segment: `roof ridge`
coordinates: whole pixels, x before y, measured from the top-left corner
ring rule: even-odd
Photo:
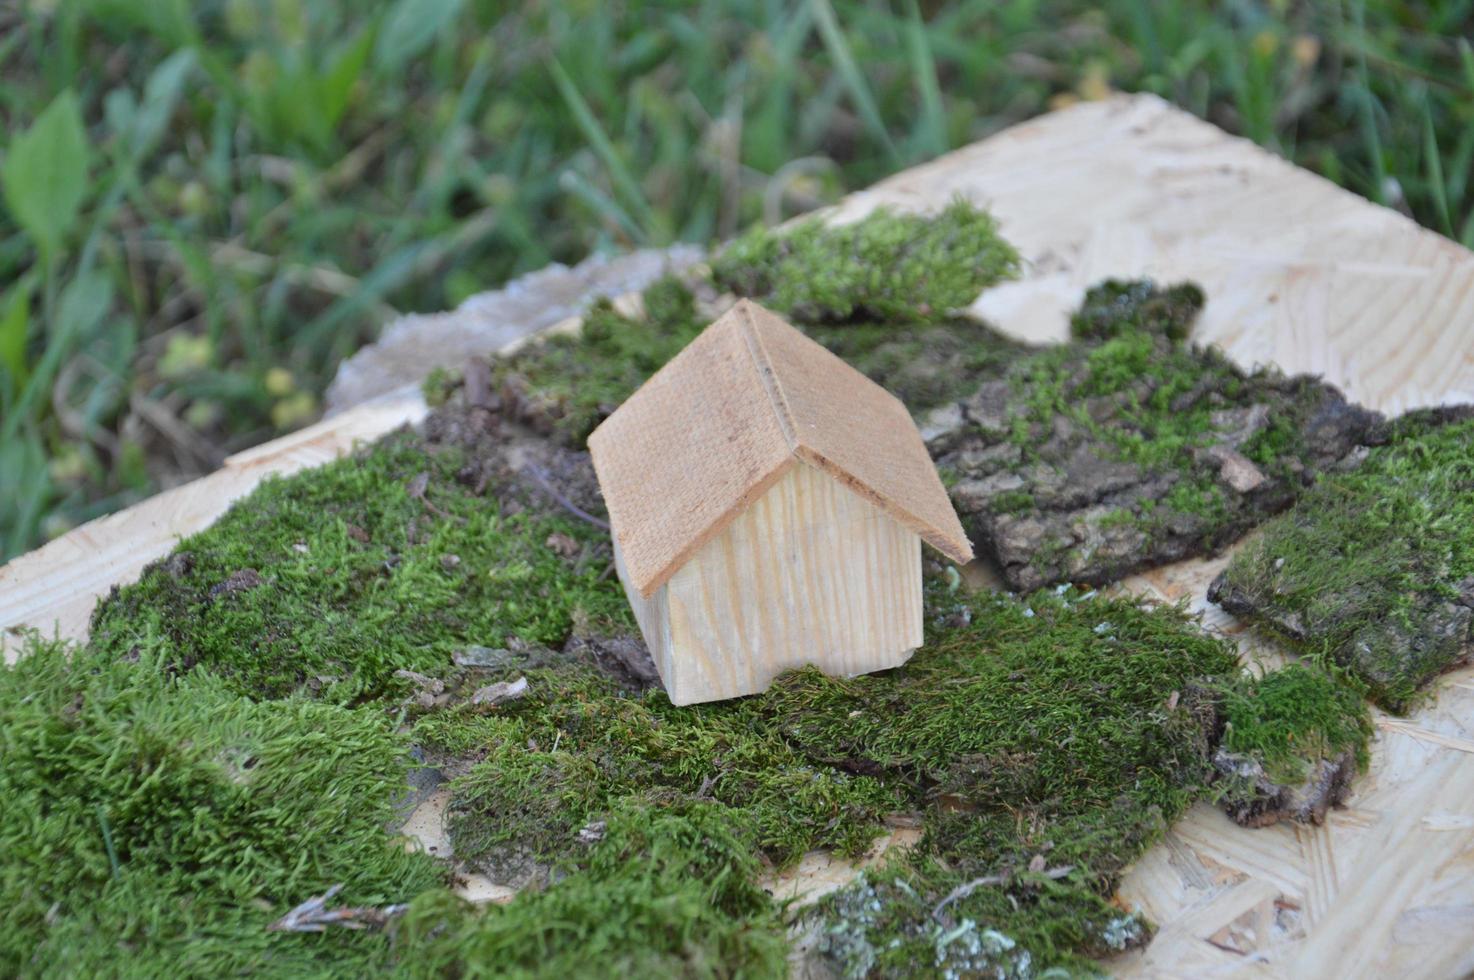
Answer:
[[[780,429],[791,451],[797,455],[801,444],[799,439],[791,405],[772,365],[772,361],[753,320],[752,303],[745,298],[738,301],[737,308],[740,314],[737,324],[752,359],[760,381],[773,409]]]

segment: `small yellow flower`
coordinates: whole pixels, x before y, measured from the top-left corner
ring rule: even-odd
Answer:
[[[159,373],[167,378],[175,379],[187,376],[209,367],[214,355],[213,345],[209,337],[195,336],[185,333],[175,333],[169,340],[158,365]]]
[[[267,393],[276,398],[282,398],[294,391],[296,387],[294,377],[290,371],[281,367],[273,367],[266,372],[264,379],[264,385]]]
[[[1087,101],[1099,101],[1110,97],[1112,93],[1109,74],[1109,66],[1102,60],[1092,60],[1085,67],[1084,72],[1077,86],[1078,96]]]
[[[280,429],[296,428],[309,422],[316,416],[318,409],[316,399],[308,392],[297,392],[279,400],[272,407],[271,418],[274,425]]]
[[[1313,35],[1303,34],[1296,37],[1292,44],[1292,56],[1296,64],[1304,68],[1312,67],[1318,60],[1321,49],[1321,41]]]

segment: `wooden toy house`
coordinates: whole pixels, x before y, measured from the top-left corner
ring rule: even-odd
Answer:
[[[898,666],[922,643],[921,541],[960,563],[972,559],[971,547],[907,409],[898,399],[757,303],[741,300],[652,377],[590,435],[589,446],[610,517],[617,571],[668,694],[679,705],[759,693],[781,672],[806,664],[844,677]]]

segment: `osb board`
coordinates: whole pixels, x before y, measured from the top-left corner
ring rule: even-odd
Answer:
[[[1029,263],[1023,281],[988,292],[974,308],[1015,334],[1038,341],[1063,337],[1065,311],[1089,283],[1108,274],[1196,278],[1210,297],[1197,337],[1220,344],[1242,363],[1273,362],[1290,371],[1319,371],[1363,402],[1387,410],[1474,398],[1474,254],[1148,97],[1125,97],[1044,116],[849,197],[836,213],[849,218],[879,204],[934,210],[958,193],[990,205]],[[1379,716],[1371,772],[1359,779],[1347,809],[1332,813],[1325,826],[1241,830],[1210,808],[1195,809],[1127,877],[1120,896],[1162,925],[1151,947],[1109,967],[1131,976],[1463,976],[1474,970],[1474,673],[1473,668],[1440,679],[1430,705],[1405,720]],[[81,635],[93,598],[167,550],[175,535],[196,531],[267,471],[294,469],[393,425],[389,417],[346,414],[315,433],[264,446],[234,478],[213,477],[72,533],[0,570],[0,626],[60,622],[65,635]],[[1203,588],[1220,563],[1189,563],[1131,579],[1127,586],[1204,606]],[[840,863],[814,855],[774,886],[785,897],[833,889],[850,871]],[[1209,625],[1241,636],[1240,625],[1209,608]],[[403,418],[421,410],[405,401]]]
[[[879,204],[933,210],[957,194],[988,205],[1000,219],[1003,234],[1019,247],[1030,267],[1023,281],[990,290],[973,309],[1022,339],[1059,340],[1067,336],[1065,314],[1088,285],[1110,275],[1151,275],[1162,279],[1193,278],[1205,287],[1209,302],[1193,336],[1218,345],[1245,366],[1271,362],[1291,372],[1319,372],[1361,403],[1389,411],[1448,400],[1474,401],[1474,255],[1452,242],[1146,95],[1080,105],[1012,128],[996,136],[895,176],[850,197],[836,210],[836,218],[857,217]]]

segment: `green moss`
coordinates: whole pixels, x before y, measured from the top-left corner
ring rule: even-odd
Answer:
[[[1343,692],[1288,682],[1238,683],[1235,652],[1172,609],[1063,591],[1020,598],[926,588],[927,643],[904,668],[846,680],[794,671],[761,696],[685,708],[613,678],[570,638],[633,632],[602,532],[530,494],[504,461],[481,458],[494,421],[521,420],[552,437],[522,446],[561,460],[575,480],[588,460],[568,447],[701,327],[690,291],[669,280],[647,293],[640,319],[598,306],[582,339],[554,339],[494,365],[490,404],[465,413],[454,391],[430,425],[460,434],[453,440],[399,433],[336,464],[266,484],[98,609],[87,649],[42,644],[0,679],[0,793],[7,801],[2,895],[16,924],[0,932],[0,967],[9,972],[144,972],[164,961],[186,973],[574,976],[589,970],[640,976],[781,976],[788,970],[785,913],[758,887],[759,874],[819,847],[858,857],[898,814],[923,827],[921,843],[807,914],[823,955],[846,972],[897,975],[1092,970],[1089,960],[1144,941],[1147,925],[1109,904],[1118,876],[1191,802],[1212,792],[1213,716],[1185,692],[1212,679],[1236,691],[1247,750],[1272,755],[1284,744],[1339,743]],[[935,319],[1012,264],[983,215],[957,204],[930,232],[892,215],[827,239],[840,255],[810,306],[827,320],[861,314],[891,319],[809,329],[920,405],[948,398],[1013,355],[973,324]],[[472,909],[442,888],[447,866],[406,851],[385,833],[406,783],[408,739],[453,777],[449,820],[458,859],[534,886],[506,906]],[[264,929],[288,908],[342,881],[349,903],[410,906],[388,930],[290,936]],[[823,237],[813,229],[779,246],[766,290],[796,289]],[[1103,382],[1155,355],[1125,333],[1096,364]],[[398,670],[417,670],[448,685],[450,705],[414,705]],[[525,696],[488,708],[463,697],[473,685],[525,677]],[[470,646],[506,647],[494,667],[455,666],[454,652]],[[898,268],[922,284],[921,303],[904,308]],[[859,278],[850,263],[880,254],[885,275]],[[887,324],[924,320],[913,337]]]
[[[597,303],[586,315],[581,334],[549,337],[495,363],[492,380],[518,421],[569,446],[582,447],[589,433],[627,397],[706,326],[689,286],[668,277],[644,291],[641,315],[626,317],[606,302]],[[795,321],[795,325],[901,399],[917,414],[966,395],[1028,348],[979,321],[959,316],[842,323]],[[436,396],[443,399],[444,386],[437,383]],[[778,264],[786,271],[788,258]]]
[[[1291,511],[1269,524],[1233,561],[1214,587],[1214,594],[1237,611],[1257,618],[1302,648],[1343,664],[1368,685],[1382,703],[1398,711],[1410,706],[1421,686],[1463,656],[1471,635],[1474,601],[1474,420],[1446,420],[1426,414],[1393,425],[1391,442],[1373,449],[1354,471],[1325,474]]]
[[[1025,602],[993,594],[960,597],[935,585],[927,600],[934,625],[925,648],[900,670],[841,681],[808,669],[787,676],[765,694],[732,702],[676,709],[659,692],[632,698],[578,664],[528,672],[531,694],[492,717],[461,715],[486,747],[486,758],[456,785],[452,811],[457,853],[494,874],[516,878],[534,863],[551,873],[579,853],[578,832],[621,811],[701,801],[723,812],[769,863],[782,866],[815,846],[860,854],[895,812],[915,814],[927,829],[922,845],[889,870],[885,915],[863,931],[877,950],[902,934],[907,957],[937,940],[930,911],[952,888],[981,875],[1001,875],[1000,881],[956,902],[955,914],[1003,931],[1040,964],[1075,964],[1110,950],[1110,935],[1144,936],[1143,927],[1108,906],[1116,877],[1204,788],[1209,778],[1202,718],[1170,697],[1198,677],[1235,672],[1234,652],[1172,611],[1131,602],[1040,594]],[[421,720],[415,735],[434,752],[459,743],[455,717],[439,714]],[[1029,867],[1042,852],[1050,866],[1074,865],[1067,875],[1051,877]],[[830,911],[820,929],[848,929]],[[899,969],[900,953],[879,960]]]
[[[898,397],[918,416],[940,405],[960,399],[974,392],[983,379],[997,376],[1007,365],[1030,349],[980,321],[964,317],[957,317],[905,325],[889,322],[870,322],[800,326],[807,334]]]
[[[669,276],[652,285],[644,292],[644,316],[631,317],[620,314],[608,300],[600,300],[585,314],[580,335],[558,335],[527,345],[511,356],[497,360],[493,370],[493,383],[513,404],[513,415],[543,434],[553,435],[567,445],[582,447],[589,432],[645,380],[707,326],[697,313],[694,296],[686,285]]]
[[[997,234],[995,223],[986,212],[959,201],[934,218],[897,215],[882,211],[853,224],[834,228],[814,219],[784,232],[757,230],[729,246],[713,264],[716,284],[784,311],[799,327],[901,398],[916,414],[965,395],[1024,349],[981,322],[947,315],[972,301],[982,289],[1014,274],[1018,256]],[[491,392],[503,414],[566,446],[582,448],[589,433],[627,397],[706,326],[710,317],[699,309],[690,283],[668,276],[643,291],[640,315],[626,316],[607,301],[596,302],[585,315],[580,334],[551,336],[493,362]],[[442,404],[453,387],[441,376],[426,382],[427,397]]]
[[[209,529],[181,542],[173,558],[150,567],[138,583],[119,590],[93,617],[94,646],[118,658],[140,646],[161,639],[172,670],[205,665],[253,697],[277,697],[300,691],[343,703],[403,688],[393,677],[396,670],[436,671],[449,666],[453,650],[469,645],[504,646],[510,639],[558,645],[568,636],[576,618],[597,627],[631,622],[618,582],[603,574],[610,558],[603,532],[569,516],[509,503],[507,486],[494,486],[486,497],[459,477],[466,453],[448,446],[431,451],[405,433],[352,456],[290,479],[271,478]],[[572,558],[545,546],[552,535],[562,535],[582,550]]]
[[[776,904],[755,883],[758,867],[748,834],[728,809],[715,804],[691,803],[623,808],[610,813],[601,830],[603,838],[566,862],[567,875],[553,888],[523,894],[506,906],[475,910],[437,891],[413,902],[395,939],[413,953],[402,960],[405,971],[416,976],[566,977],[587,975],[593,966],[600,975],[639,977],[780,977],[786,975],[787,944]]]
[[[1024,411],[1012,418],[1016,443],[1036,456],[1056,418],[1065,419],[1088,432],[1107,457],[1151,469],[1193,470],[1192,452],[1209,444],[1215,436],[1215,412],[1254,404],[1254,384],[1244,385],[1244,373],[1214,348],[1197,348],[1173,343],[1151,333],[1124,328],[1103,342],[1047,348],[1016,364],[1008,378]]]
[[[783,866],[814,847],[858,856],[899,812],[922,822],[923,842],[870,878],[879,907],[856,920],[848,890],[814,913],[831,960],[897,974],[925,963],[941,972],[1006,956],[1070,968],[1145,937],[1145,925],[1108,904],[1117,876],[1210,783],[1208,727],[1191,701],[1173,698],[1200,678],[1233,674],[1234,652],[1173,611],[1126,601],[1042,593],[1025,600],[929,587],[927,644],[903,669],[845,680],[800,670],[761,696],[678,709],[659,692],[635,694],[576,655],[516,643],[497,668],[474,671],[477,682],[525,676],[528,695],[487,710],[468,704],[423,713],[412,733],[431,760],[453,764],[451,826],[458,856],[493,872],[545,884],[502,909],[470,911],[438,891],[436,865],[388,845],[382,831],[406,769],[403,740],[391,733],[396,690],[361,678],[351,708],[284,694],[213,638],[216,620],[146,577],[146,587],[120,593],[98,615],[111,632],[67,667],[62,654],[34,655],[7,676],[5,787],[36,813],[12,828],[33,843],[6,886],[28,923],[11,958],[31,947],[58,895],[92,895],[65,952],[84,967],[123,948],[227,969],[242,961],[290,964],[299,973],[394,968],[413,973],[474,972],[478,963],[538,975],[563,974],[592,960],[661,975],[779,974],[785,942],[779,912],[755,885],[762,865]],[[234,531],[185,543],[195,565],[165,563],[152,576],[231,568],[247,527],[262,558],[288,540],[315,555],[342,544],[335,520],[303,521],[288,499],[330,514],[329,487],[359,493],[351,468],[407,464],[403,436],[351,461],[262,488],[225,521]],[[333,932],[322,938],[263,934],[264,923],[340,880],[362,904],[414,901],[394,934]],[[537,569],[551,546],[511,527],[444,520],[434,540],[457,555],[516,545],[525,566]],[[271,648],[313,658],[322,604],[271,621]],[[464,599],[457,615],[538,636],[544,618],[510,620],[505,588]],[[317,604],[349,592],[336,577],[307,576],[294,593]],[[114,881],[94,808],[109,816],[127,889]],[[396,660],[365,651],[354,671],[375,676]],[[236,646],[252,650],[262,626],[237,625]],[[449,514],[457,504],[445,487],[428,495]],[[987,880],[936,911],[948,893],[979,878]],[[262,583],[288,578],[262,561]],[[386,616],[381,646],[398,643]],[[54,820],[54,830],[36,837],[34,824]],[[77,737],[74,711],[93,729]],[[439,674],[459,678],[439,653]]]
[[[718,285],[809,323],[864,319],[897,322],[935,319],[971,304],[983,289],[1016,275],[1019,261],[1015,250],[999,236],[992,216],[960,199],[935,216],[905,215],[881,209],[854,223],[832,227],[821,219],[808,219],[789,229],[756,229],[725,248],[712,263],[712,274]]]
[[[460,376],[445,368],[437,366],[431,369],[421,383],[421,391],[427,405],[433,408],[439,408],[445,404],[460,383]]]
[[[1195,284],[1186,282],[1159,289],[1149,280],[1122,280],[1110,279],[1089,289],[1080,308],[1071,318],[1071,334],[1077,340],[1106,340],[1128,331],[1139,331],[1162,336],[1174,341],[1185,340],[1205,301],[1203,291]]]
[[[416,736],[432,753],[449,751],[467,742],[478,745],[486,755],[457,786],[450,813],[457,854],[502,879],[516,879],[533,865],[554,865],[583,827],[624,802],[675,798],[714,800],[738,813],[767,860],[782,866],[821,846],[852,857],[861,854],[881,831],[884,815],[904,806],[898,790],[883,781],[814,763],[805,753],[796,752],[770,720],[760,699],[678,709],[659,694],[634,700],[586,663],[570,662],[558,668],[528,671],[518,667],[486,677],[528,676],[530,694],[487,719],[469,709],[427,716],[417,727]],[[469,741],[459,730],[463,725],[476,733]]]
[[[1294,663],[1259,680],[1239,682],[1224,689],[1224,730],[1222,744],[1227,751],[1258,759],[1271,779],[1288,785],[1304,779],[1310,766],[1321,760],[1333,760],[1348,752],[1353,753],[1358,767],[1364,767],[1368,759],[1367,742],[1373,730],[1361,688],[1330,672],[1311,665]]]
[[[384,832],[406,787],[409,745],[379,714],[295,699],[262,704],[240,697],[222,679],[203,671],[175,677],[153,643],[140,647],[133,662],[115,662],[61,644],[31,642],[18,663],[0,672],[0,853],[0,899],[7,913],[0,935],[0,974],[15,975],[140,975],[168,964],[172,972],[214,976],[251,972],[276,975],[331,974],[358,976],[389,953],[386,945],[335,932],[320,936],[269,933],[265,927],[297,904],[341,882],[346,903],[380,905],[403,900],[445,881],[445,869],[429,857],[408,852]]]

